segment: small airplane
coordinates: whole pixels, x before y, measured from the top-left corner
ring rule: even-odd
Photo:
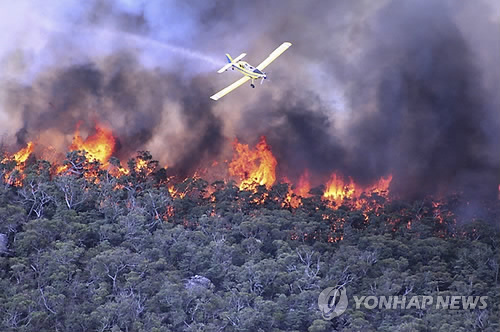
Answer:
[[[254,80],[261,79],[261,85],[267,77],[266,73],[262,71],[265,68],[289,48],[292,44],[289,42],[284,42],[275,50],[261,63],[255,67],[244,61],[239,61],[246,56],[246,53],[241,53],[237,58],[232,59],[230,55],[226,53],[226,56],[228,63],[219,70],[218,73],[222,73],[226,71],[230,68],[233,70],[235,69],[241,72],[245,76],[217,93],[210,97],[212,100],[218,100],[230,92],[239,87],[251,79],[251,87],[255,88]]]

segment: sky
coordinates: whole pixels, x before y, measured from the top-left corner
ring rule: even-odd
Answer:
[[[235,137],[246,143],[255,144],[261,135],[266,135],[285,173],[295,179],[306,167],[321,176],[336,169],[364,183],[393,172],[396,176],[395,185],[405,192],[438,192],[455,186],[471,188],[497,187],[499,174],[498,145],[500,122],[498,118],[500,78],[499,3],[488,0],[469,2],[448,0],[368,1],[174,1],[49,1],[4,2],[0,4],[0,129],[5,142],[20,146],[28,140],[42,141],[62,151],[70,144],[76,122],[81,121],[89,129],[96,120],[110,126],[120,139],[117,155],[125,157],[138,150],[150,150],[163,165],[172,165],[187,175],[212,156],[227,154]],[[269,79],[255,90],[244,85],[217,102],[208,99],[211,95],[239,78],[237,72],[215,73],[224,63],[224,52],[236,56],[244,51],[248,54],[245,60],[256,65],[285,40],[294,45],[266,69]]]

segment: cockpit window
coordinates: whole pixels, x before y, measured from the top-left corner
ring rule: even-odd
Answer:
[[[263,72],[258,69],[254,69],[256,70],[254,70],[252,71],[259,74],[263,74]]]

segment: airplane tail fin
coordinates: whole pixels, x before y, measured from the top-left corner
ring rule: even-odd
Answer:
[[[227,52],[225,55],[228,62],[228,64],[224,65],[220,70],[219,68],[218,73],[222,73],[227,70],[232,66],[233,59],[231,57]]]
[[[218,69],[218,73],[222,73],[231,67],[233,63],[235,63],[242,59],[242,58],[246,56],[246,53],[243,53],[234,59],[232,59],[230,55],[227,52],[225,55],[228,62],[228,63],[219,70]]]

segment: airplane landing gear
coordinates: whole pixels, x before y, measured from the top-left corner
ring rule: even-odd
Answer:
[[[255,88],[255,86],[252,82],[251,87],[254,88]]]

